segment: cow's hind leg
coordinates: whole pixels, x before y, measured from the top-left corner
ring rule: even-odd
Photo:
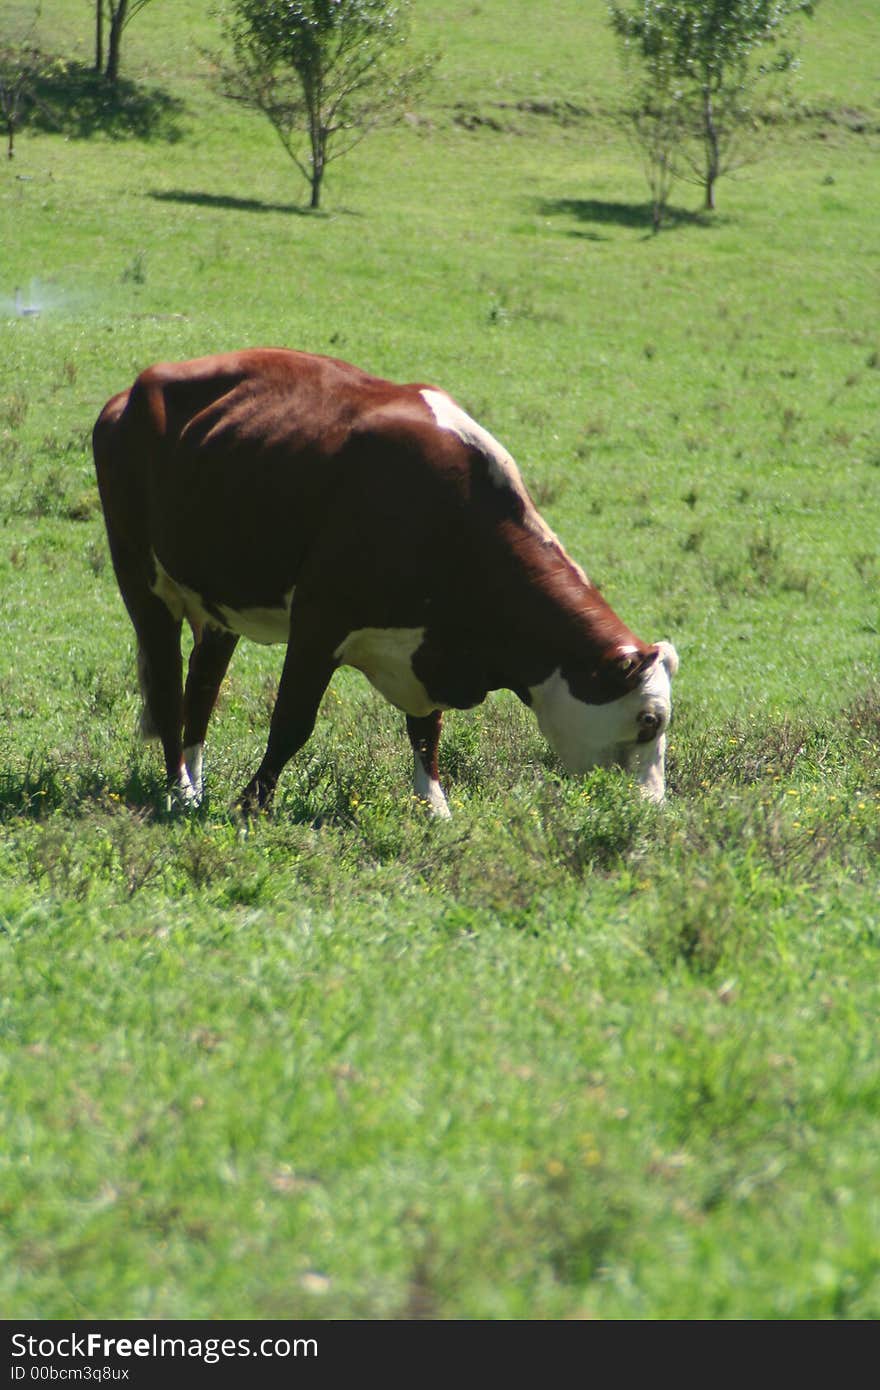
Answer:
[[[203,755],[206,732],[222,681],[238,639],[236,634],[205,626],[197,636],[190,657],[183,701],[183,760],[191,789],[193,804],[200,804],[203,793]]]
[[[294,619],[270,726],[267,748],[260,766],[236,802],[236,809],[246,817],[266,807],[272,799],[278,779],[285,765],[306,742],[313,730],[321,700],[338,662],[320,626]]]
[[[413,751],[414,765],[414,779],[413,784],[414,796],[426,805],[433,816],[440,818],[449,818],[451,814],[439,780],[438,761],[438,749],[442,724],[442,711],[435,711],[424,717],[406,716],[407,730]]]
[[[162,746],[170,798],[174,789],[185,803],[193,797],[182,755],[182,720],[183,700],[180,640],[181,622],[173,617],[163,603],[148,591],[134,596],[130,591],[122,590],[135,629],[138,645],[138,673],[143,701],[141,732],[145,738],[158,738]]]

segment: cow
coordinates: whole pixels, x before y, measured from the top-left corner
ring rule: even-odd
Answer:
[[[529,706],[563,765],[576,775],[598,765],[623,764],[653,802],[665,797],[665,745],[677,655],[669,642],[646,644],[624,625],[540,516],[509,453],[444,391],[429,385],[390,383],[336,358],[267,347],[154,365],[107,403],[94,426],[94,457],[113,566],[137,639],[143,735],[161,740],[170,799],[197,805],[203,796],[203,750],[209,719],[237,640],[287,644],[264,757],[235,804],[245,818],[269,805],[283,768],[309,738],[329,679],[341,664],[357,668],[404,715],[414,758],[414,794],[438,818],[450,815],[437,768],[443,710],[474,707],[497,688],[510,688]],[[193,645],[184,689],[180,644],[183,619],[192,629]]]

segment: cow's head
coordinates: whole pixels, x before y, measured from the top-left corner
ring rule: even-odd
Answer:
[[[533,708],[543,733],[569,772],[580,774],[598,766],[621,765],[633,773],[644,796],[657,803],[664,799],[666,731],[671,715],[671,678],[678,669],[678,654],[669,642],[661,642],[645,649],[621,647],[608,654],[596,669],[586,672],[561,668],[529,692]]]

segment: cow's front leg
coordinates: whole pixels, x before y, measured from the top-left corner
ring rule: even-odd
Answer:
[[[407,729],[413,751],[414,763],[413,791],[415,797],[427,806],[432,816],[439,818],[449,818],[451,813],[439,780],[438,761],[438,749],[442,725],[442,712],[438,710],[424,717],[406,716]]]
[[[234,808],[247,817],[267,807],[272,798],[280,775],[287,763],[304,744],[312,733],[321,701],[337,663],[324,642],[318,644],[292,635],[288,646],[270,726],[270,731],[265,755],[257,771],[242,792]]]

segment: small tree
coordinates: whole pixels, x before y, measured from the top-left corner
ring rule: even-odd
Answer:
[[[647,87],[667,87],[670,76],[680,85],[682,102],[698,144],[696,164],[708,211],[715,208],[715,185],[718,178],[733,166],[736,139],[749,117],[749,103],[756,84],[771,71],[786,71],[794,65],[794,52],[786,46],[791,22],[800,15],[812,15],[817,0],[609,0],[610,23],[626,49],[643,62]],[[758,50],[772,50],[763,62],[757,61]]]
[[[407,65],[401,52],[408,38],[409,0],[389,4],[388,0],[232,0],[222,26],[231,47],[232,62],[220,62],[220,83],[223,94],[262,112],[268,118],[286,152],[310,185],[310,208],[318,209],[326,164],[350,151],[373,127],[400,118],[413,91],[431,67],[432,60],[424,57]]]
[[[660,230],[673,184],[679,173],[678,156],[681,144],[681,109],[676,101],[654,93],[645,93],[630,113],[633,131],[644,158],[644,165],[651,196],[652,228],[655,234]]]
[[[655,234],[660,230],[665,214],[671,189],[680,172],[681,155],[686,128],[686,112],[681,87],[667,65],[658,56],[647,75],[635,76],[628,71],[630,86],[624,118],[625,127],[642,157],[651,196],[652,228]]]
[[[31,26],[18,41],[0,44],[0,111],[5,129],[8,160],[14,159],[15,134],[25,122],[34,104],[34,90],[36,82],[45,66],[45,59],[36,44],[35,35],[40,16],[40,6],[36,5]]]

